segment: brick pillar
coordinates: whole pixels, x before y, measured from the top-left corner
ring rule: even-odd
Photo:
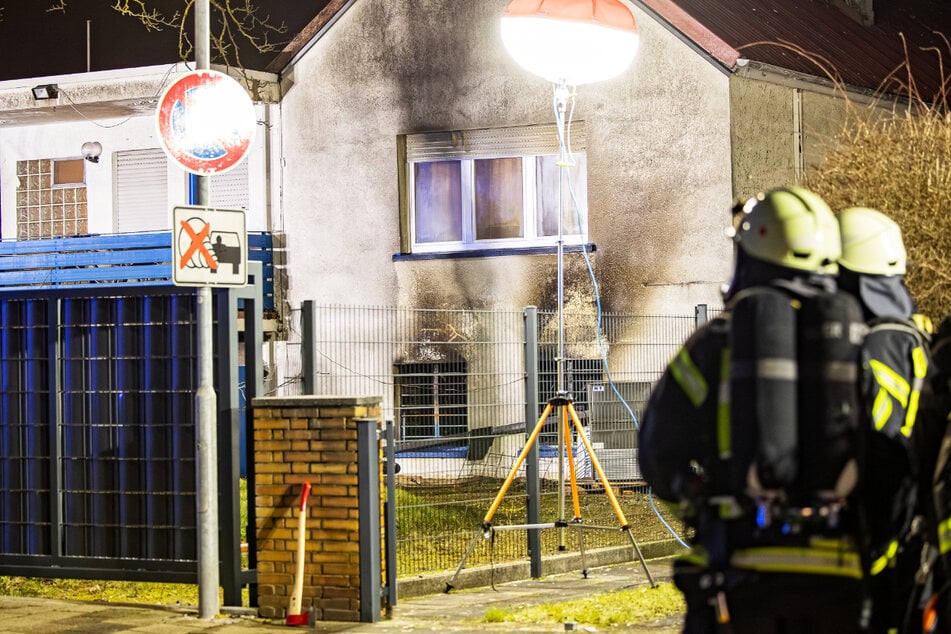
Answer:
[[[382,579],[374,579],[382,564],[382,553],[362,550],[359,538],[361,521],[376,523],[364,530],[380,531],[378,507],[362,519],[359,501],[360,482],[372,477],[358,471],[358,426],[368,425],[373,427],[377,458],[380,444],[374,434],[381,422],[380,397],[297,396],[256,398],[251,402],[254,409],[254,448],[257,567],[259,614],[266,618],[285,618],[293,589],[296,567],[298,512],[302,483],[310,482],[312,486],[307,511],[305,563],[302,612],[312,608],[318,621],[376,621],[380,615],[367,616],[366,596],[379,596]],[[361,554],[378,560],[361,562]],[[368,468],[381,478],[381,469]],[[365,583],[376,587],[361,588]]]

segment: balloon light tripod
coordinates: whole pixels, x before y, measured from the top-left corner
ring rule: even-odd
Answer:
[[[586,436],[570,397],[561,394],[548,402],[523,448],[484,517],[480,527],[466,551],[460,563],[445,589],[447,593],[454,588],[454,583],[480,539],[493,539],[495,531],[529,529],[557,528],[561,529],[573,527],[577,530],[583,577],[587,578],[588,571],[585,559],[584,530],[620,530],[628,536],[634,553],[644,570],[651,587],[657,586],[604,471]],[[548,418],[555,409],[560,420],[559,431],[560,438],[559,451],[566,454],[570,478],[570,486],[574,515],[570,522],[564,519],[548,523],[494,526],[491,521]],[[620,525],[619,528],[583,524],[581,513],[574,458],[571,448],[571,423],[588,453],[592,466],[602,485]],[[565,481],[561,479],[559,486],[563,489]]]
[[[631,64],[637,52],[639,37],[633,13],[622,0],[510,0],[501,19],[501,33],[504,47],[525,70],[554,83],[554,107],[559,138],[560,189],[558,215],[557,268],[558,345],[557,366],[557,396],[548,402],[445,590],[449,592],[480,538],[490,539],[499,530],[559,528],[561,537],[559,546],[563,548],[564,528],[577,528],[583,575],[587,577],[583,537],[585,529],[617,530],[613,528],[584,525],[581,515],[574,458],[571,448],[572,424],[584,446],[620,524],[620,530],[626,533],[652,587],[656,585],[604,472],[585,434],[564,382],[564,217],[566,190],[570,193],[569,170],[573,163],[570,156],[566,113],[574,98],[571,87],[615,77]],[[558,412],[558,466],[560,519],[552,523],[503,526],[492,526],[492,519],[552,411]],[[565,519],[565,477],[563,456],[567,456],[574,516],[570,522]],[[578,233],[585,234],[579,218]]]

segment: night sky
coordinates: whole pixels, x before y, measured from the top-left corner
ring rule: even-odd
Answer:
[[[177,29],[167,28],[161,31],[148,31],[137,18],[123,16],[112,8],[116,0],[66,0],[66,11],[47,11],[55,0],[0,0],[0,61],[0,80],[87,72],[87,19],[91,26],[91,62],[88,70],[96,71],[179,62]],[[288,31],[271,39],[282,43],[274,53],[263,55],[245,48],[241,53],[242,64],[248,68],[261,70],[292,37],[316,15],[325,3],[308,0],[255,0],[254,4],[260,8],[259,17],[269,16],[272,24],[286,23]],[[185,7],[185,0],[145,0],[146,4],[168,16]],[[193,40],[194,27],[190,21],[186,29]],[[215,32],[216,12],[212,10],[212,32]]]

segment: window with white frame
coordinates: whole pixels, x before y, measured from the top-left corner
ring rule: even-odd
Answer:
[[[556,246],[559,234],[559,210],[561,214],[561,234],[566,246],[584,243],[587,229],[587,182],[584,125],[576,121],[572,126],[568,163],[561,163],[558,132],[554,124],[510,128],[413,134],[400,137],[404,152],[402,188],[402,249],[404,253],[448,253],[464,251]]]

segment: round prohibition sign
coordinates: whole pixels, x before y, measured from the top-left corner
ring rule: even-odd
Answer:
[[[246,155],[254,138],[257,126],[253,103],[243,87],[226,74],[210,70],[201,70],[188,73],[178,78],[167,88],[159,102],[156,114],[156,121],[159,137],[166,154],[188,172],[199,175],[211,175],[223,173],[237,165]]]

